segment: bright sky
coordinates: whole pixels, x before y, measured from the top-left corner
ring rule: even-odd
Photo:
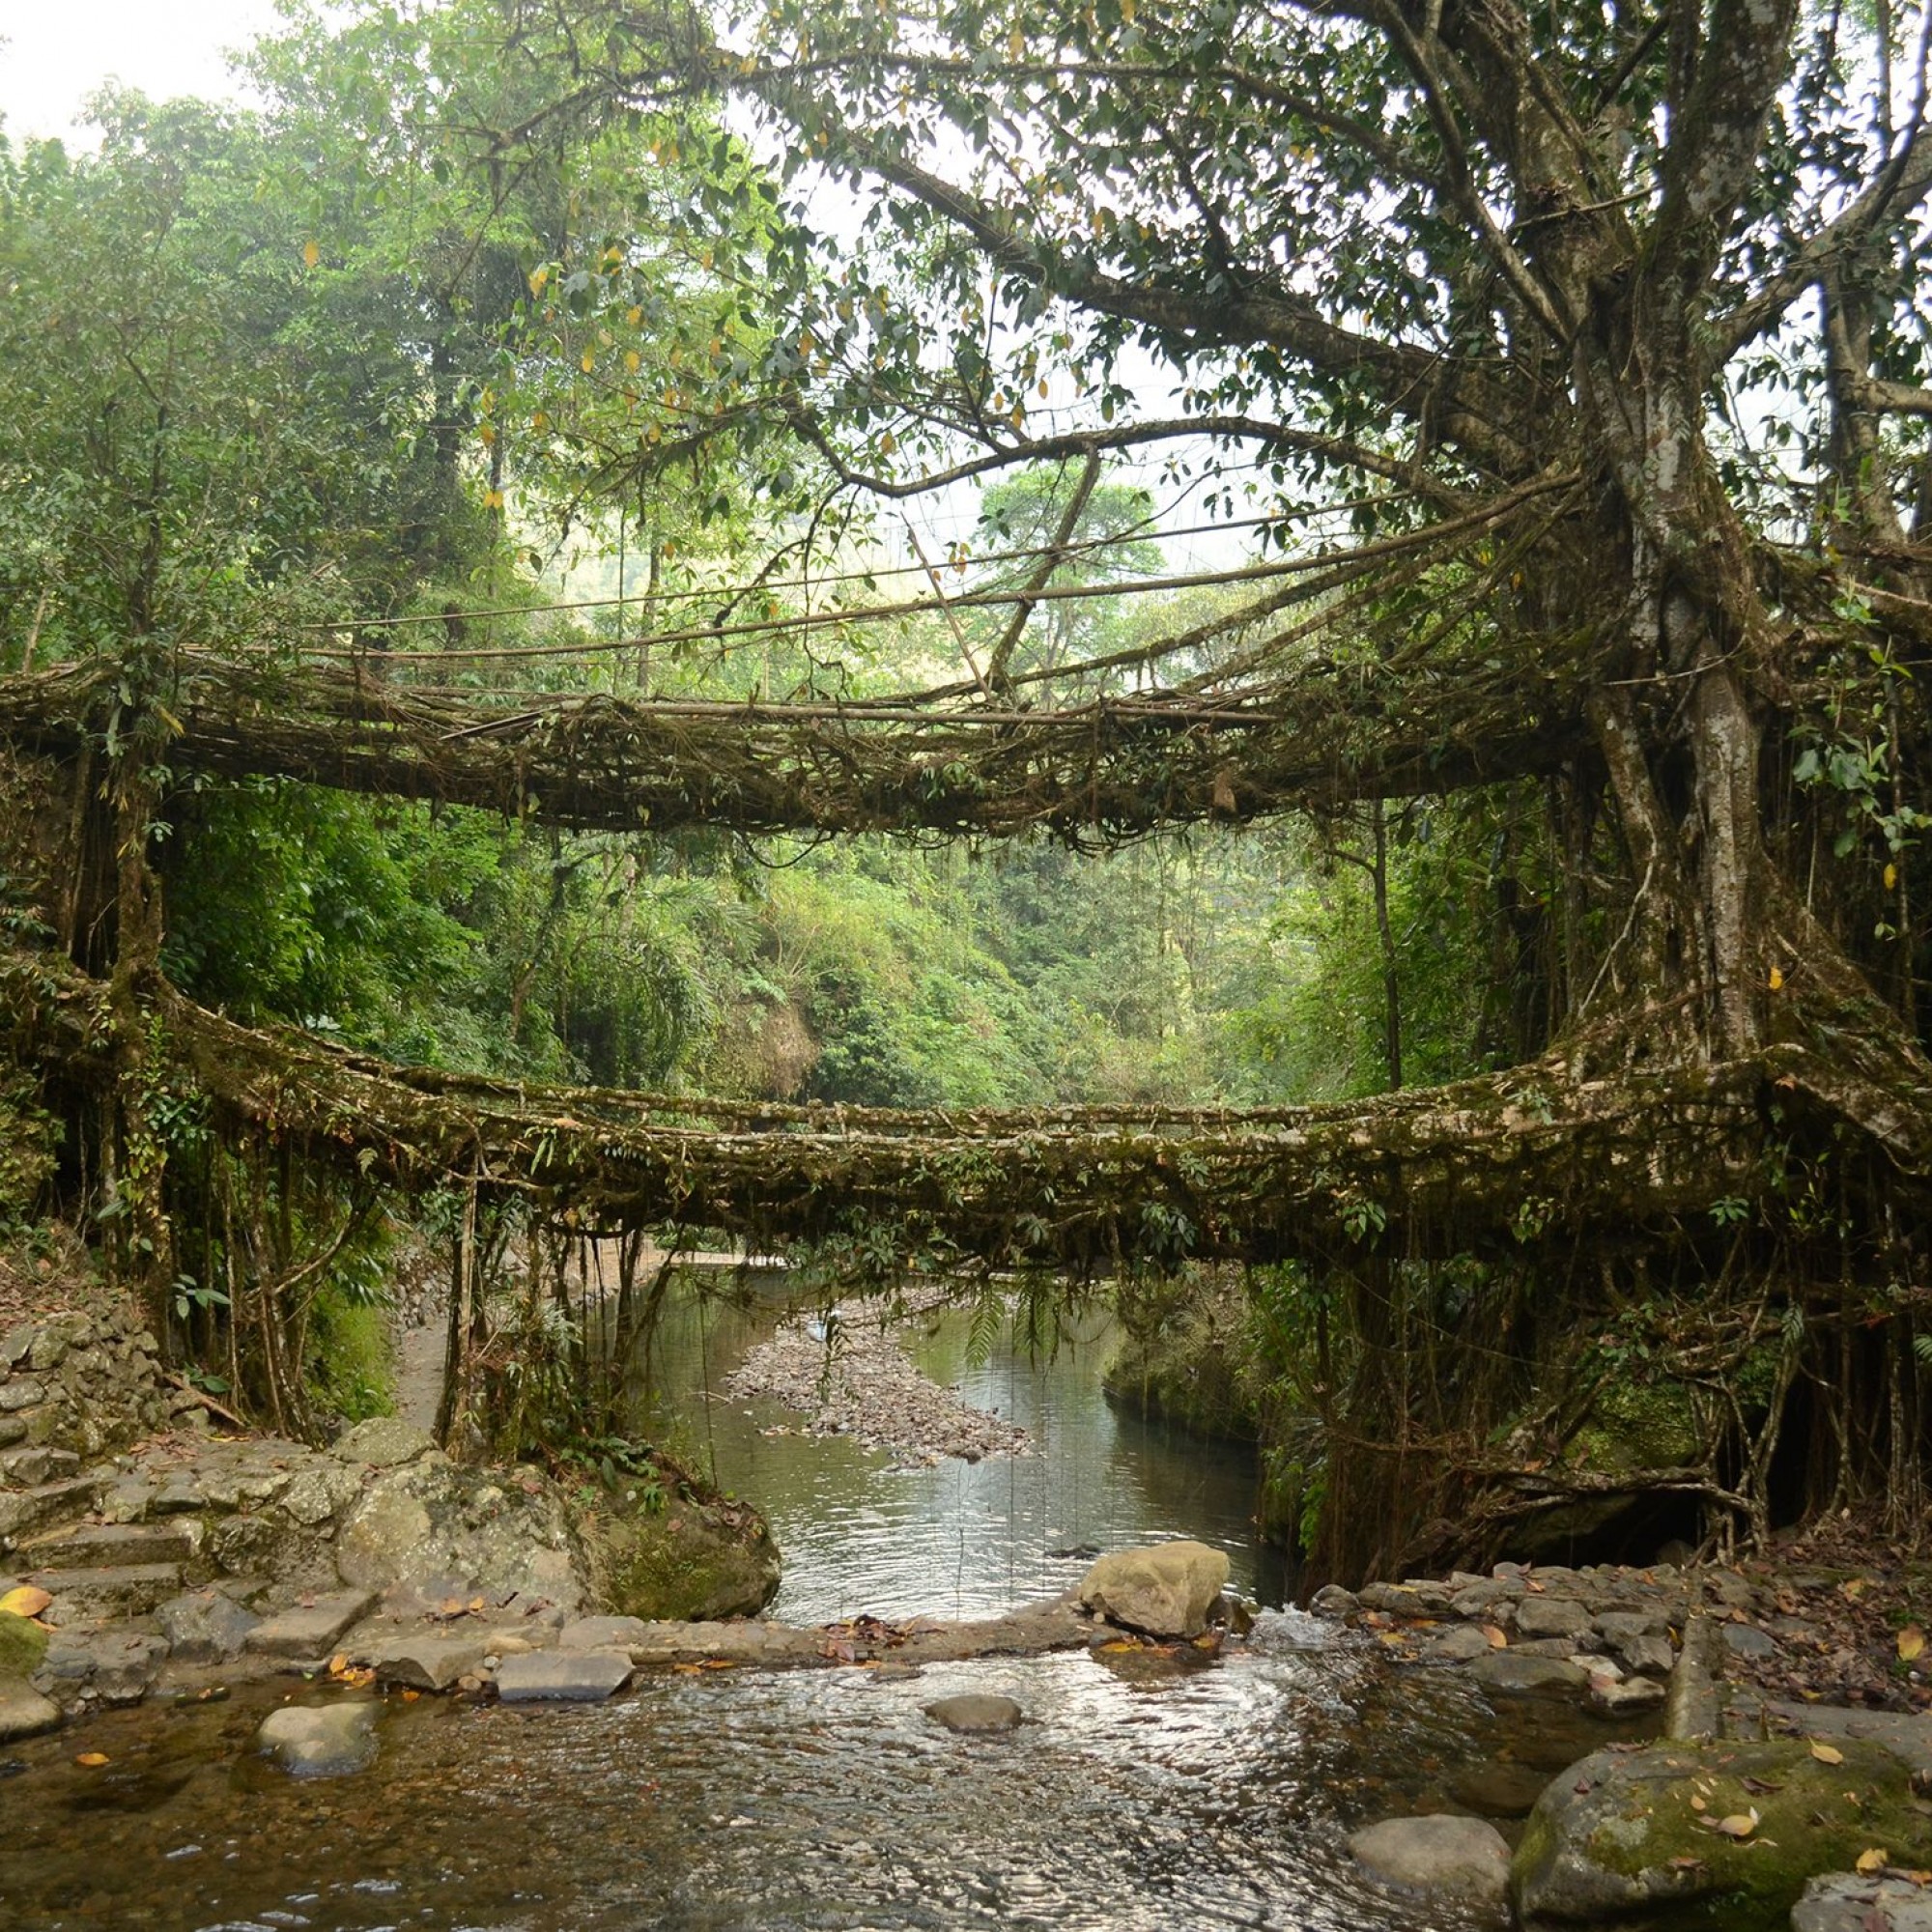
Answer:
[[[223,56],[277,23],[273,0],[0,0],[0,116],[9,134],[87,138],[81,128],[82,102],[110,78],[159,98],[190,94],[212,99],[234,98],[239,90]]]

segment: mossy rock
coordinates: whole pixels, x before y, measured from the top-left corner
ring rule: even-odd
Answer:
[[[45,1629],[31,1620],[0,1610],[0,1679],[28,1680],[42,1663],[49,1637]]]
[[[761,1515],[744,1504],[679,1499],[648,1512],[601,1507],[589,1527],[602,1597],[611,1612],[652,1620],[703,1621],[756,1614],[776,1593],[782,1574],[780,1554]]]
[[[1538,1799],[1512,1864],[1510,1890],[1527,1929],[1632,1919],[1657,1932],[1722,1926],[1724,1932],[1780,1932],[1811,1875],[1850,1868],[1866,1850],[1879,1849],[1897,1866],[1932,1865],[1932,1818],[1912,1793],[1907,1766],[1877,1745],[1847,1741],[1832,1747],[1841,1762],[1823,1762],[1800,1740],[1769,1742],[1718,1741],[1659,1744],[1634,1752],[1598,1751],[1557,1776]],[[1754,1809],[1758,1819],[1746,1835],[1731,1836],[1714,1828],[1719,1821],[1747,1818]]]

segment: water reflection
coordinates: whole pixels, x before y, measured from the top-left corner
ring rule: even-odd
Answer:
[[[908,1469],[851,1441],[765,1433],[796,1428],[797,1414],[769,1402],[706,1397],[787,1312],[783,1280],[687,1276],[667,1311],[648,1361],[636,1369],[641,1427],[668,1431],[723,1487],[764,1510],[785,1561],[784,1582],[770,1614],[807,1624],[867,1612],[883,1616],[992,1614],[1076,1582],[1093,1551],[1173,1535],[1193,1535],[1229,1550],[1235,1586],[1265,1604],[1284,1600],[1284,1561],[1254,1535],[1257,1467],[1252,1451],[1116,1415],[1099,1385],[1116,1342],[1110,1318],[1094,1312],[1073,1320],[1051,1357],[1037,1357],[1009,1330],[982,1363],[969,1360],[967,1316],[952,1310],[923,1319],[914,1331],[913,1356],[932,1378],[1030,1431],[1036,1455]]]

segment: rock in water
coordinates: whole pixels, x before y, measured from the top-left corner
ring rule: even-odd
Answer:
[[[377,1747],[375,1729],[378,1705],[365,1699],[314,1706],[286,1706],[269,1715],[257,1732],[258,1748],[272,1755],[289,1771],[307,1776],[341,1776],[359,1771],[373,1760]]]
[[[0,1743],[8,1743],[56,1728],[62,1723],[62,1712],[58,1706],[23,1682],[0,1678]]]
[[[607,1649],[585,1650],[538,1652],[505,1657],[497,1669],[497,1682],[499,1697],[505,1702],[559,1700],[570,1701],[602,1701],[626,1686],[633,1672],[628,1653]]]
[[[1792,1932],[1932,1932],[1932,1893],[1904,1878],[1844,1873],[1812,1879],[1790,1917]]]
[[[1390,1885],[1498,1908],[1505,1903],[1510,1865],[1510,1849],[1500,1833],[1486,1820],[1450,1815],[1390,1819],[1354,1833],[1348,1841],[1350,1854],[1371,1875]]]
[[[1023,1711],[1017,1703],[1005,1696],[980,1693],[966,1693],[939,1699],[923,1707],[926,1716],[952,1731],[966,1734],[993,1734],[1012,1731],[1023,1721]]]
[[[1764,1742],[1696,1740],[1656,1745],[1634,1752],[1595,1752],[1554,1778],[1533,1810],[1512,1866],[1512,1889],[1522,1924],[1529,1929],[1634,1918],[1662,1932],[1680,1927],[1780,1927],[1813,1874],[1850,1868],[1868,1848],[1883,1848],[1896,1864],[1932,1864],[1932,1824],[1914,1804],[1907,1766],[1879,1746],[1847,1739],[1821,1761],[1805,1740]]]
[[[1208,1611],[1227,1583],[1231,1567],[1226,1553],[1194,1541],[1177,1541],[1102,1556],[1088,1572],[1081,1585],[1081,1602],[1090,1610],[1118,1625],[1159,1637],[1192,1637],[1206,1629]]]

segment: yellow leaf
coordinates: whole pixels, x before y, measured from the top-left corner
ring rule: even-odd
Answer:
[[[1730,1814],[1715,1823],[1714,1829],[1721,1834],[1740,1840],[1747,1838],[1755,1831],[1761,1817],[1755,1807],[1747,1812]]]
[[[302,251],[302,259],[305,267],[312,270],[319,264],[320,251],[317,243],[312,240],[305,242]]]
[[[1784,977],[1780,969],[1775,966],[1770,970],[1768,980],[1770,990],[1775,992],[1780,990],[1784,983]]]
[[[329,1660],[327,1669],[330,1676],[341,1676],[350,1669],[350,1661],[347,1653],[338,1653]]]
[[[1860,1854],[1855,1862],[1856,1870],[1861,1874],[1871,1874],[1883,1869],[1889,1861],[1888,1852],[1878,1848],[1868,1848]]]
[[[1009,36],[1008,52],[1010,60],[1016,64],[1025,57],[1026,45],[1024,35],[1020,29],[1015,28]]]
[[[889,456],[894,452],[896,446],[895,437],[889,431],[881,436],[878,442],[878,451],[881,456]]]
[[[1690,1807],[1693,1811],[1702,1812],[1707,1808],[1705,1801],[1701,1796],[1694,1795],[1690,1800]]]
[[[484,499],[484,508],[491,511],[501,511],[505,502],[504,494],[501,490],[492,490],[486,493]]]
[[[1926,1641],[1924,1633],[1919,1626],[1913,1624],[1907,1626],[1899,1632],[1896,1641],[1897,1654],[1901,1661],[1909,1662],[1915,1661],[1924,1652]]]
[[[585,349],[580,360],[580,366],[582,372],[589,373],[593,370],[595,361],[594,350]]]
[[[541,267],[530,271],[528,278],[528,285],[533,298],[540,297],[548,284],[549,276],[549,269]]]
[[[30,1585],[21,1585],[0,1596],[0,1611],[24,1618],[37,1617],[52,1601],[51,1595],[43,1589]]]
[[[99,1768],[111,1762],[107,1754],[98,1751],[89,1751],[78,1754],[73,1761],[77,1765],[89,1768]]]
[[[634,305],[627,311],[626,318],[628,325],[634,327],[640,326],[642,319],[642,310],[640,305]]]
[[[1484,1626],[1481,1631],[1490,1646],[1494,1649],[1502,1649],[1507,1647],[1507,1635],[1501,1629],[1494,1626]]]
[[[634,374],[639,370],[641,358],[639,353],[634,349],[626,352],[624,358],[624,364],[627,371]]]
[[[1816,1760],[1829,1766],[1839,1766],[1844,1762],[1843,1753],[1836,1747],[1819,1741],[1813,1741],[1810,1747],[1810,1754]]]
[[[1886,890],[1889,891],[1895,888],[1897,881],[1897,869],[1895,864],[1888,863],[1884,869],[1883,882]]]

